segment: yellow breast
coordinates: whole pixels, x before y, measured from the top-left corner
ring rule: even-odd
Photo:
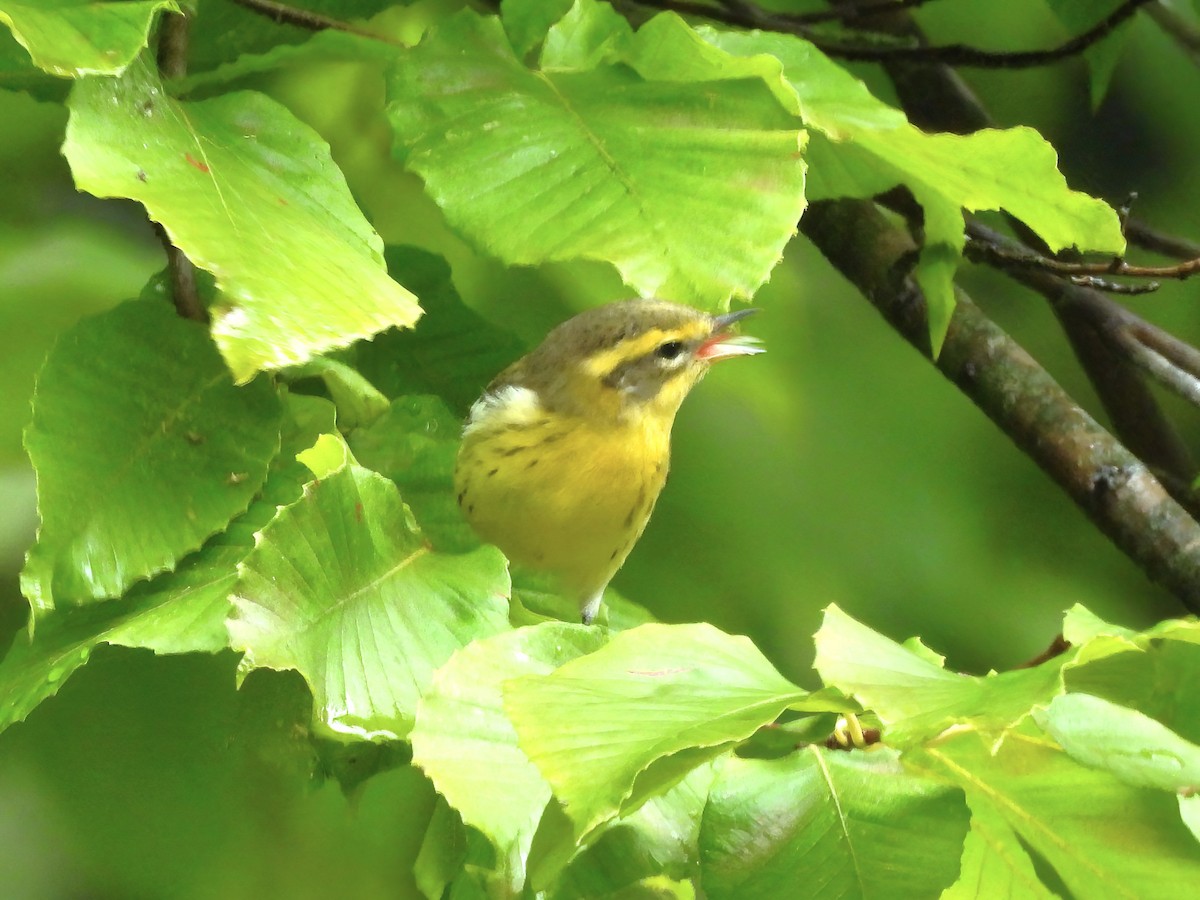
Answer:
[[[461,510],[480,536],[497,546],[514,562],[557,575],[566,591],[583,603],[599,593],[620,567],[643,530],[666,478],[669,460],[669,421],[664,425],[651,417],[632,417],[622,422],[589,422],[584,419],[526,415],[523,420],[467,429],[456,469],[456,490]]]

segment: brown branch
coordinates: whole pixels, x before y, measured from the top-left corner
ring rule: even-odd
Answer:
[[[991,51],[960,44],[933,46],[918,44],[883,46],[829,40],[794,18],[770,12],[750,2],[723,3],[719,8],[690,0],[636,0],[640,5],[698,16],[730,25],[796,34],[808,40],[830,56],[859,62],[886,62],[902,60],[971,68],[1012,69],[1046,65],[1078,54],[1105,38],[1151,0],[1128,0],[1091,28],[1053,48],[1029,51]],[[880,10],[873,14],[894,13],[899,4],[890,4],[888,11]]]
[[[1105,535],[1193,612],[1200,612],[1200,525],[1173,499],[1145,465],[1091,418],[1024,350],[961,293],[936,367],[985,413],[1071,497]],[[801,221],[801,230],[910,343],[930,359],[925,301],[908,273],[918,252],[910,237],[883,217],[875,205],[862,201],[823,201],[813,204]]]
[[[1170,476],[1166,482],[1171,485],[1189,485],[1195,471],[1189,451],[1137,368],[1116,351],[1111,342],[1101,337],[1080,304],[1058,303],[1052,307],[1075,353],[1110,418],[1118,436],[1132,452],[1158,471]],[[900,61],[884,63],[905,112],[914,123],[929,130],[966,133],[992,125],[990,117],[957,73],[947,66]],[[1042,277],[1053,279],[1058,288],[1068,288],[1071,298],[1091,298],[1097,303],[1121,309],[1097,291],[1061,283],[1059,279],[1043,273]],[[924,40],[911,17],[902,14],[889,17],[886,26],[897,33]],[[1044,255],[1049,250],[1033,232],[1017,220],[1009,220],[1020,241]],[[1138,222],[1127,219],[1130,240],[1140,232]],[[1176,493],[1176,499],[1191,501],[1190,494]]]
[[[208,314],[201,301],[197,287],[195,268],[180,248],[174,245],[161,223],[155,223],[154,227],[165,252],[173,302],[179,317],[203,323],[208,321]],[[180,78],[186,74],[190,22],[186,13],[165,13],[160,22],[158,32],[157,63],[160,74],[166,79]]]

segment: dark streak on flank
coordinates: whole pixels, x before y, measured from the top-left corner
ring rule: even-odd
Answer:
[[[509,457],[532,448],[528,445],[517,445],[501,451],[500,456]]]
[[[497,474],[498,470],[498,468],[493,468],[487,473],[487,477],[492,477]]]

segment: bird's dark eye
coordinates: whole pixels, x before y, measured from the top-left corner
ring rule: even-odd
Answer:
[[[656,356],[665,360],[671,360],[676,358],[683,350],[683,343],[676,340],[672,340],[659,345],[655,351]]]

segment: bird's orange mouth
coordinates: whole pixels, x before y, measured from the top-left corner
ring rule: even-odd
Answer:
[[[765,348],[761,346],[761,341],[755,337],[743,335],[736,335],[726,332],[722,332],[714,335],[703,342],[696,352],[696,358],[711,362],[730,357],[748,355],[755,355],[765,352]]]

